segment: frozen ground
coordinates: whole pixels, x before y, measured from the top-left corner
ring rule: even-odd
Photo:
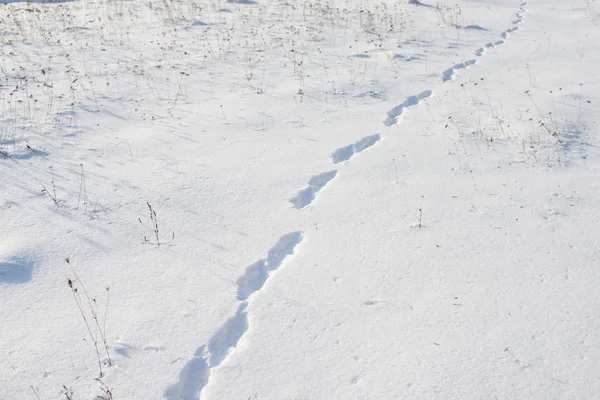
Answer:
[[[600,391],[600,300],[599,125],[600,3],[596,0],[460,0],[449,3],[403,1],[233,0],[24,2],[0,0],[0,29],[0,399],[133,400],[288,399],[595,399]]]

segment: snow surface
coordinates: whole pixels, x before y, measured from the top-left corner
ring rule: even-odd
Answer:
[[[600,267],[600,180],[598,68],[600,61],[600,3],[596,0],[455,0],[452,5],[422,1],[297,0],[31,1],[0,0],[0,305],[0,399],[186,400],[229,399],[596,399],[600,390]]]

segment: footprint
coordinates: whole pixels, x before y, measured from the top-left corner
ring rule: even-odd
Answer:
[[[352,377],[352,378],[350,382],[354,385],[359,385],[362,380],[360,376],[356,376]]]
[[[453,79],[456,74],[456,71],[460,69],[464,69],[469,67],[477,63],[476,59],[472,59],[461,63],[459,63],[450,68],[443,72],[443,81],[448,81]],[[490,43],[489,42],[486,46],[487,48],[489,44],[494,45]]]
[[[207,361],[206,346],[202,346],[196,350],[191,360],[186,363],[180,373],[178,382],[168,387],[164,395],[164,400],[198,400],[201,392],[208,382],[210,371]]]
[[[403,113],[405,109],[414,106],[418,104],[423,100],[430,97],[432,94],[432,90],[425,90],[419,94],[408,97],[404,102],[395,107],[387,113],[388,117],[384,122],[384,125],[389,127],[394,125],[398,123],[398,119]]]
[[[116,343],[112,348],[113,351],[118,354],[124,357],[131,359],[133,358],[133,355],[138,349],[135,347],[125,343]]]
[[[144,351],[157,353],[161,352],[165,350],[165,347],[161,346],[157,346],[149,345],[143,348]]]
[[[232,350],[236,348],[239,341],[248,329],[248,321],[246,309],[248,304],[247,302],[242,302],[239,307],[235,315],[228,319],[222,327],[211,338],[207,347],[208,359],[208,367],[214,368],[220,365],[227,357]]]
[[[518,30],[520,28],[516,26],[515,27],[508,29],[500,34],[505,39],[507,39],[511,33]]]
[[[370,306],[379,305],[377,304],[383,303],[383,301],[375,300],[369,300],[364,302],[363,301],[363,305]]]
[[[237,281],[237,299],[243,301],[247,300],[251,295],[259,290],[263,287],[269,276],[270,272],[277,270],[281,265],[285,258],[293,253],[296,246],[302,241],[303,237],[302,232],[292,232],[281,237],[277,243],[268,253],[267,258],[258,261],[248,267],[245,272]]]
[[[209,382],[212,370],[222,364],[232,352],[237,348],[240,341],[249,328],[248,311],[248,297],[262,288],[269,277],[269,272],[278,269],[286,257],[294,252],[296,245],[300,243],[303,236],[301,232],[292,232],[281,237],[275,246],[269,251],[267,259],[261,260],[247,268],[245,273],[238,281],[238,299],[244,299],[239,304],[237,311],[221,326],[209,340],[208,344],[198,347],[193,356],[183,367],[179,375],[179,380],[167,388],[164,394],[164,400],[199,400],[202,391]]]
[[[301,209],[307,206],[313,202],[318,192],[330,181],[336,176],[338,170],[334,170],[323,173],[314,176],[309,180],[308,187],[300,191],[297,195],[290,199],[290,201],[296,209]]]
[[[350,159],[354,154],[359,153],[377,143],[381,138],[380,134],[376,134],[365,137],[361,139],[355,143],[338,149],[331,155],[334,165]]]

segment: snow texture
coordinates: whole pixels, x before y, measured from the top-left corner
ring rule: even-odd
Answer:
[[[210,400],[219,399],[595,399],[600,391],[600,318],[600,246],[600,143],[598,136],[600,93],[596,72],[600,61],[600,13],[594,1],[455,0],[451,6],[424,1],[297,0],[159,1],[4,1],[0,14],[0,399]]]

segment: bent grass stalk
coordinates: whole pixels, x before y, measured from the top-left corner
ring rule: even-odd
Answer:
[[[107,295],[107,301],[105,307],[104,322],[101,324],[98,317],[97,308],[97,303],[95,298],[91,298],[85,286],[72,266],[68,256],[65,260],[70,267],[72,272],[76,278],[76,282],[81,286],[89,307],[89,311],[97,331],[97,335],[94,334],[86,313],[83,301],[80,293],[73,280],[69,278],[68,285],[72,293],[81,316],[92,341],[97,358],[100,375],[100,378],[104,376],[100,346],[98,342],[98,335],[99,335],[106,354],[106,361],[109,367],[113,365],[108,346],[106,336],[106,322],[109,303],[109,287],[105,288]]]

